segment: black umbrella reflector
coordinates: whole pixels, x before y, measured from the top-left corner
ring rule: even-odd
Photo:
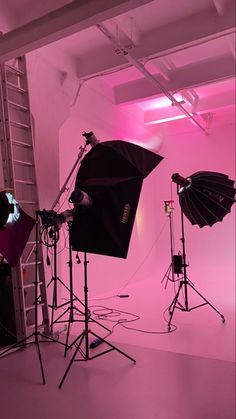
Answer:
[[[223,220],[224,216],[230,212],[232,206],[235,202],[235,196],[236,190],[234,187],[234,181],[224,174],[216,172],[204,171],[199,171],[188,177],[184,178],[177,173],[172,175],[172,179],[179,187],[178,192],[180,205],[185,215],[193,225],[196,224],[201,228],[207,225],[211,226],[218,222]]]
[[[87,193],[91,198],[93,204],[89,207],[80,207],[75,205],[75,214],[71,229],[71,239],[72,249],[75,250],[104,255],[126,258],[138,203],[141,191],[143,180],[161,161],[162,157],[152,152],[134,144],[127,142],[118,140],[114,141],[109,141],[97,144],[89,151],[82,161],[77,176],[75,184],[75,190],[81,190]]]
[[[8,262],[12,267],[16,266],[21,256],[30,234],[32,229],[35,224],[35,220],[28,215],[22,210],[17,202],[9,192],[3,191],[0,194],[0,252],[3,256]]]

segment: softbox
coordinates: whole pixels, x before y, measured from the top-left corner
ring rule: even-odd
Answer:
[[[162,157],[135,144],[119,140],[115,140],[96,144],[84,157],[76,177],[75,190],[81,190],[88,194],[92,200],[92,206],[85,208],[75,206],[75,213],[74,220],[71,227],[71,242],[73,250],[118,257],[126,258],[138,203],[141,191],[143,181],[161,161]]]

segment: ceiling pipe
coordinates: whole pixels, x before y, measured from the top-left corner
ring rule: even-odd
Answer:
[[[146,69],[143,64],[133,57],[126,47],[122,46],[112,33],[108,30],[104,24],[98,24],[96,25],[99,30],[115,45],[116,49],[120,51],[128,62],[130,63],[140,71],[153,85],[159,88],[172,103],[174,105],[184,114],[195,124],[207,135],[209,134],[206,128],[205,128],[185,109],[182,104],[178,102],[170,92]]]

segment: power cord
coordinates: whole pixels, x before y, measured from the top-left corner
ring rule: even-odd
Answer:
[[[112,334],[115,328],[119,325],[129,330],[136,331],[141,333],[157,335],[173,333],[177,329],[177,325],[172,324],[170,330],[160,331],[162,330],[150,330],[132,327],[127,326],[127,323],[131,323],[139,320],[142,318],[138,315],[130,312],[114,309],[99,305],[95,305],[90,307],[92,313],[97,320],[102,320],[111,322],[115,323],[112,328],[110,332],[103,337],[105,338],[100,339],[96,339],[90,343],[90,348],[94,348],[104,341],[101,339],[105,339]],[[130,318],[127,317],[116,320],[113,319],[123,315],[132,317]],[[168,308],[164,311],[163,316],[164,320],[168,323],[168,322],[164,315]],[[95,309],[92,307],[99,307]]]

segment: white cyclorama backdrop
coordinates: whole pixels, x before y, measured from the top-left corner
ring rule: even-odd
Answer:
[[[164,292],[161,280],[170,262],[169,220],[164,210],[164,200],[171,199],[171,175],[177,171],[184,177],[200,170],[212,170],[228,174],[230,178],[235,178],[235,124],[233,119],[213,120],[209,136],[205,136],[198,128],[185,121],[180,121],[162,126],[157,125],[152,130],[144,127],[141,113],[131,107],[117,107],[113,104],[111,93],[99,78],[83,84],[75,105],[71,106],[75,98],[78,85],[75,81],[68,57],[54,56],[46,48],[41,51],[36,51],[28,55],[29,67],[29,82],[31,97],[31,110],[34,121],[35,143],[40,201],[41,208],[50,208],[73,165],[78,155],[80,146],[84,144],[83,131],[93,131],[100,141],[115,139],[135,139],[144,144],[152,145],[152,149],[165,158],[144,182],[127,260],[97,255],[89,255],[88,277],[90,298],[107,295],[112,295],[128,283],[135,288],[142,281],[148,284],[148,279],[155,277],[153,289],[147,286],[146,295],[140,295],[140,299],[149,299],[150,293],[155,294],[160,301]],[[188,220],[185,221],[187,262],[189,262],[188,275],[198,289],[222,312],[234,309],[235,301],[235,205],[231,213],[224,218],[223,222],[201,229],[197,226],[192,226]],[[175,184],[173,185],[175,242],[176,254],[181,248],[180,214]],[[83,265],[77,263],[73,252],[73,266],[75,291],[83,298]],[[66,247],[58,256],[58,274],[65,283],[69,282],[68,263],[68,250]],[[59,67],[62,62],[65,70],[71,73],[71,83],[65,83],[65,75]],[[61,201],[66,200],[60,211],[68,208],[67,197],[65,193]],[[60,251],[65,246],[63,232],[61,232]],[[64,289],[60,289],[61,298],[68,298],[68,294]],[[48,282],[52,274],[50,266],[47,272]],[[49,301],[52,295],[49,289]]]
[[[177,171],[185,177],[201,170],[210,170],[225,173],[234,179],[234,124],[217,121],[213,125],[209,136],[205,136],[198,128],[191,125],[188,121],[176,124],[177,130],[172,127],[164,130],[156,126],[155,133],[149,130],[149,138],[146,131],[140,135],[141,125],[134,114],[128,114],[128,108],[115,107],[109,97],[105,95],[103,86],[97,81],[86,85],[82,88],[76,105],[72,110],[70,118],[66,121],[60,131],[60,167],[61,185],[76,158],[79,148],[85,142],[81,134],[83,130],[87,131],[92,130],[101,141],[116,138],[123,139],[127,138],[142,139],[144,145],[150,145],[155,135],[157,147],[152,150],[162,155],[164,159],[148,178],[144,180],[143,188],[127,260],[94,255],[90,255],[89,276],[90,291],[91,296],[95,296],[108,293],[120,288],[128,281],[140,265],[142,265],[131,281],[146,281],[148,276],[156,274],[157,282],[157,294],[161,289],[160,279],[168,266],[170,259],[169,225],[164,209],[164,200],[171,199],[171,175]],[[195,284],[218,304],[232,308],[234,304],[234,255],[235,245],[234,224],[235,220],[233,207],[232,213],[226,216],[222,223],[218,223],[211,228],[207,227],[201,229],[197,226],[192,226],[187,219],[185,223],[187,259],[190,265],[189,274]],[[176,252],[182,249],[180,239],[181,235],[179,206],[175,183],[173,187],[175,240],[176,244]],[[82,277],[82,266],[75,267],[75,276]]]

